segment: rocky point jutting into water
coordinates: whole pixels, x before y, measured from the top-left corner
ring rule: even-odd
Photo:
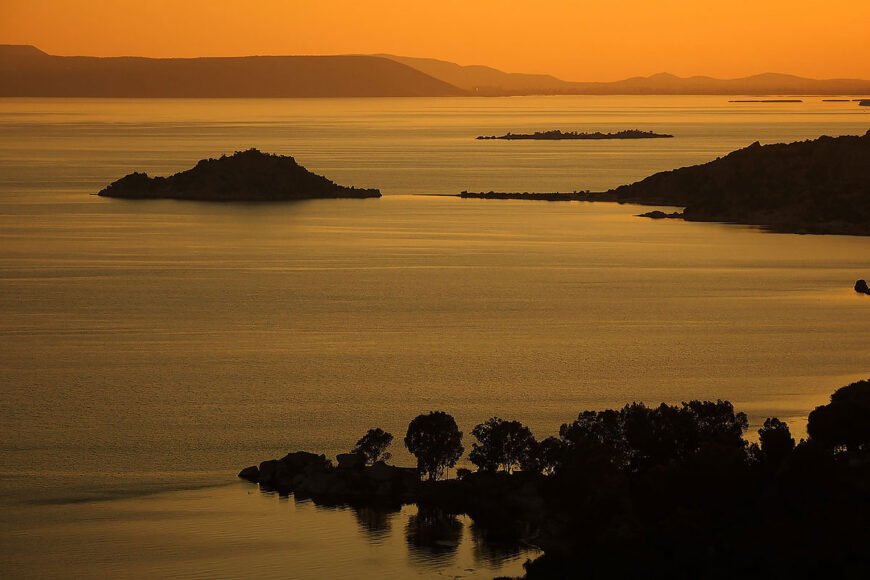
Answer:
[[[870,235],[870,130],[863,136],[822,137],[813,140],[783,144],[762,145],[757,142],[708,163],[655,174],[631,185],[622,186],[600,195],[592,195],[589,199],[685,207],[684,219],[691,221],[717,221],[767,226],[773,230],[798,233]]]
[[[295,161],[293,157],[262,153],[256,148],[215,159],[201,160],[191,169],[166,177],[150,177],[144,173],[132,173],[114,182],[99,192],[99,196],[133,199],[175,199],[205,201],[281,201],[320,198],[369,198],[382,196],[378,190],[341,186],[326,178],[309,171]]]

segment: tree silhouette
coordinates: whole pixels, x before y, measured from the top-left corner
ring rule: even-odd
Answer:
[[[788,425],[777,418],[769,418],[764,421],[763,427],[758,431],[761,450],[763,454],[771,464],[775,466],[780,465],[785,458],[792,452],[795,446],[795,442],[791,435]]]
[[[810,413],[807,428],[810,438],[832,448],[845,447],[849,452],[854,453],[870,449],[870,380],[863,380],[838,389],[831,397],[830,404],[818,407]]]
[[[386,451],[394,439],[393,435],[380,428],[372,428],[358,440],[350,453],[355,453],[363,456],[368,464],[373,464],[378,461],[388,461],[391,457],[391,453]]]
[[[562,441],[557,437],[550,436],[539,442],[532,440],[528,452],[520,462],[521,469],[526,472],[552,476],[562,459],[563,447]]]
[[[514,466],[528,463],[536,442],[530,430],[518,421],[505,421],[497,417],[493,417],[485,422],[476,426],[471,432],[479,441],[474,443],[469,458],[481,471],[495,471],[500,468],[510,474]]]
[[[443,474],[444,470],[454,466],[464,451],[461,441],[462,434],[452,416],[442,411],[434,411],[427,414],[422,414],[413,419],[408,428],[404,441],[405,446],[417,459],[417,465],[422,474],[426,475],[430,481],[434,481]]]

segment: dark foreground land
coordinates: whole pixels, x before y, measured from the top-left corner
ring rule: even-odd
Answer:
[[[775,231],[792,233],[870,235],[870,130],[864,136],[821,137],[814,140],[784,144],[761,145],[756,143],[708,163],[657,173],[638,182],[601,193],[580,192],[545,194],[511,193],[461,193],[460,197],[496,199],[541,199],[555,201],[602,201],[684,207],[683,218],[688,221],[724,222],[763,226]]]
[[[613,133],[589,132],[563,132],[560,130],[553,130],[551,131],[537,132],[530,134],[521,134],[509,133],[499,136],[478,136],[476,140],[602,140],[619,139],[623,140],[642,139],[671,138],[675,136],[668,134],[661,134],[650,131],[632,130],[626,130]]]
[[[300,452],[244,469],[239,475],[265,488],[333,504],[397,506],[415,502],[426,513],[468,514],[494,539],[526,541],[543,549],[544,555],[526,565],[526,578],[867,578],[870,570],[870,382],[862,380],[835,391],[829,404],[817,408],[809,415],[808,438],[796,444],[786,424],[771,417],[759,431],[759,444],[746,442],[747,418],[726,401],[686,403],[651,407],[636,403],[614,410],[580,412],[576,420],[560,427],[559,436],[537,441],[522,423],[493,418],[475,427],[469,460],[478,470],[458,469],[456,479],[439,479],[465,452],[454,419],[441,411],[419,416],[410,423],[404,444],[418,460],[418,468],[393,467],[384,463],[392,436],[379,429],[370,430],[349,454],[340,455],[338,467],[322,455]]]
[[[312,173],[297,163],[292,157],[267,154],[253,149],[218,158],[201,160],[191,169],[166,177],[150,177],[144,173],[132,173],[114,182],[99,192],[99,196],[133,199],[174,199],[204,201],[243,201],[247,202],[296,200],[319,198],[368,198],[382,196],[377,189],[363,189],[341,186],[322,176]]]

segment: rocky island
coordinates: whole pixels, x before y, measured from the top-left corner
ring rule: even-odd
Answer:
[[[341,186],[326,178],[311,172],[296,162],[293,157],[263,153],[255,148],[214,159],[201,160],[191,169],[166,177],[150,177],[144,173],[132,173],[114,182],[99,192],[99,196],[132,199],[177,199],[182,200],[240,202],[282,201],[324,198],[372,198],[381,196],[379,190]]]
[[[644,131],[632,129],[611,133],[591,132],[593,133],[581,132],[563,132],[560,130],[537,132],[530,134],[521,134],[509,133],[499,136],[478,136],[476,140],[599,140],[620,139],[624,140],[641,139],[673,138],[675,136],[668,134],[661,134],[650,131]]]
[[[243,469],[238,475],[263,489],[331,505],[371,506],[388,511],[413,502],[429,517],[468,514],[487,537],[504,543],[521,542],[539,547],[544,554],[526,565],[526,578],[641,578],[650,576],[672,578],[793,577],[860,578],[870,572],[870,529],[866,524],[870,519],[870,379],[839,388],[826,403],[808,414],[807,439],[795,442],[787,423],[770,416],[758,430],[757,444],[744,439],[749,419],[726,401],[690,401],[675,405],[628,404],[619,409],[580,412],[575,420],[560,427],[558,434],[538,441],[523,423],[493,417],[473,428],[468,468],[455,469],[456,478],[444,477],[464,453],[462,434],[452,416],[438,410],[419,416],[410,422],[403,444],[417,460],[417,467],[397,467],[386,464],[393,436],[379,428],[369,430],[350,452],[337,456],[337,465],[323,455],[299,451]]]

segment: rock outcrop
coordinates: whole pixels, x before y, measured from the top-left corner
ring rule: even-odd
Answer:
[[[183,200],[252,202],[297,200],[317,198],[369,198],[382,196],[377,189],[361,189],[339,185],[324,177],[311,172],[300,165],[291,157],[262,153],[256,148],[215,159],[201,160],[191,169],[166,177],[150,177],[144,173],[132,173],[114,182],[99,192],[99,196],[133,199],[179,199]]]
[[[417,469],[391,466],[381,462],[366,467],[363,457],[355,454],[340,454],[337,467],[325,456],[302,451],[289,453],[282,458],[263,461],[259,465],[245,468],[237,475],[241,478],[277,492],[313,498],[326,503],[377,503],[396,504],[407,503],[413,500],[416,488],[421,484]]]

